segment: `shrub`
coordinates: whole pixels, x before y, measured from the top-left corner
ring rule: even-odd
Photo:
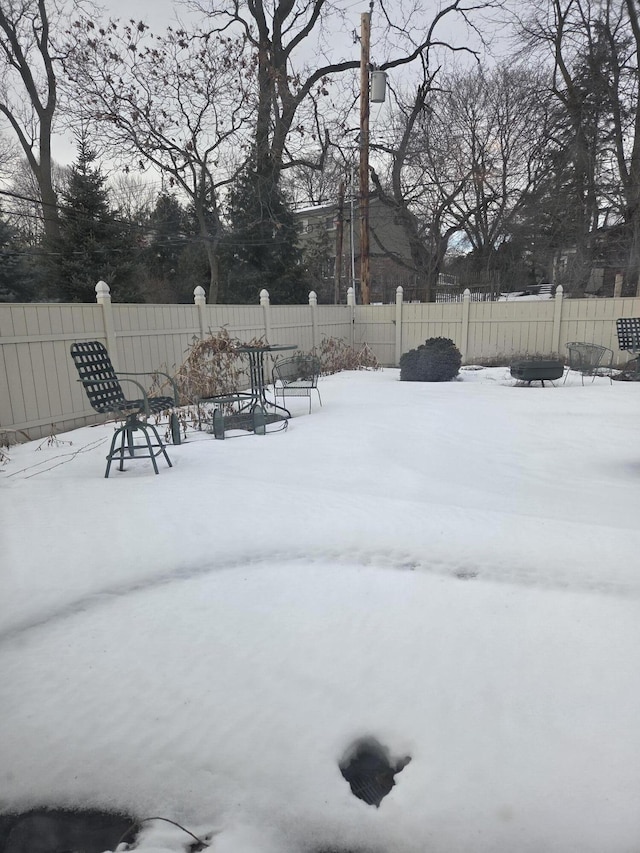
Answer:
[[[321,371],[323,375],[332,374],[347,370],[380,370],[380,365],[378,360],[366,343],[357,349],[348,345],[341,339],[330,337],[322,340],[319,350],[319,355],[321,363]]]
[[[416,381],[439,382],[449,381],[457,376],[462,362],[462,355],[451,339],[439,337],[428,339],[417,348],[402,355],[400,361],[400,381]]]

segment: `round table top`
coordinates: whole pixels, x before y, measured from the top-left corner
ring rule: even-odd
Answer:
[[[292,350],[296,350],[299,346],[295,345],[272,345],[266,344],[264,345],[244,345],[237,347],[237,352],[243,352],[247,353],[252,352],[275,352]]]

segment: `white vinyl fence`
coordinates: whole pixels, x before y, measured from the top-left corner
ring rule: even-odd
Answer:
[[[585,341],[613,348],[616,363],[623,363],[630,357],[617,349],[615,318],[640,316],[640,298],[565,300],[559,287],[555,299],[537,301],[478,303],[466,296],[462,303],[405,304],[399,287],[395,306],[354,306],[352,293],[347,306],[319,306],[312,292],[306,306],[271,306],[266,290],[261,292],[259,305],[206,305],[203,289],[197,287],[193,305],[158,305],[112,304],[108,287],[102,282],[96,286],[97,304],[0,304],[0,443],[12,439],[15,431],[23,431],[32,439],[75,428],[101,419],[90,408],[69,355],[70,344],[80,340],[101,340],[107,347],[117,370],[138,372],[160,370],[173,374],[185,360],[194,341],[223,328],[240,341],[263,336],[270,344],[295,344],[303,352],[317,348],[325,337],[337,338],[357,347],[366,343],[384,366],[397,366],[401,355],[432,337],[451,337],[463,354],[463,363],[488,362],[508,364],[515,356],[562,356],[568,341]]]

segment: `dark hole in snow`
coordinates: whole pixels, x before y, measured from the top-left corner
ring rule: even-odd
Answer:
[[[388,750],[384,747],[374,738],[363,738],[354,743],[346,753],[339,765],[342,774],[349,784],[354,795],[368,804],[379,807],[381,801],[392,789],[395,784],[394,777],[411,761],[410,756],[397,760],[391,760]]]
[[[0,853],[67,853],[72,850],[81,853],[101,853],[106,850],[115,850],[119,842],[131,841],[137,829],[135,819],[125,815],[94,810],[40,809],[17,814],[0,814]]]

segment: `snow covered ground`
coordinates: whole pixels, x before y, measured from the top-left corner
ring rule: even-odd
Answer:
[[[343,373],[320,380],[323,407],[292,399],[293,418],[287,432],[220,440],[190,431],[187,443],[168,449],[174,466],[154,475],[147,460],[102,478],[112,425],[65,433],[56,447],[40,441],[12,448],[0,474],[1,565],[0,570],[0,813],[47,805],[122,810],[139,818],[162,815],[200,834],[212,833],[213,853],[299,853],[322,850],[456,853],[638,853],[640,845],[640,385],[599,379],[584,386],[572,374],[566,385],[517,387],[506,368],[465,369],[455,383],[400,383],[398,371]],[[379,809],[354,798],[337,765],[355,739],[374,736],[394,758],[412,757]],[[143,851],[182,851],[190,839],[173,826],[149,824],[139,843]]]

